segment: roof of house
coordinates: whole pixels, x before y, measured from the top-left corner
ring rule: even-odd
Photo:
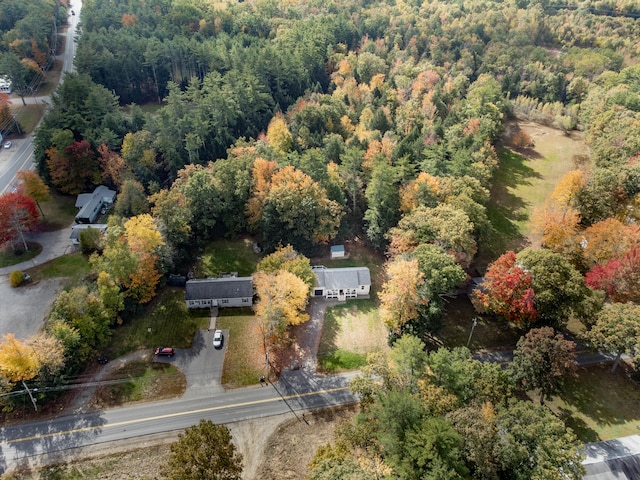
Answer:
[[[77,224],[72,226],[70,238],[73,239],[79,239],[80,232],[89,228],[99,230],[103,232],[108,228],[108,224]]]
[[[317,279],[317,285],[330,290],[339,289],[356,288],[362,285],[371,285],[370,270],[366,267],[358,267],[328,268],[322,267],[313,269]]]
[[[586,470],[586,475],[582,477],[585,480],[628,480],[640,478],[640,435],[631,435],[633,436],[624,437],[606,441],[586,444],[583,450],[586,456],[585,460],[582,462]]]
[[[213,278],[189,280],[186,283],[186,300],[216,299],[231,298],[244,298],[253,296],[253,286],[251,277],[229,277],[227,278]]]
[[[95,199],[96,202],[103,202],[112,203],[115,199],[117,192],[103,185],[99,185],[101,186],[96,187],[92,193],[83,193],[78,195],[75,205],[78,208],[82,208],[88,203]]]
[[[344,252],[345,250],[345,246],[343,245],[333,245],[335,246],[331,246],[331,252],[333,253]]]

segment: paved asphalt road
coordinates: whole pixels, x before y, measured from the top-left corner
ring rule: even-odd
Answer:
[[[294,415],[298,412],[322,407],[352,403],[357,400],[349,391],[348,383],[353,374],[327,377],[319,377],[301,370],[285,372],[277,384],[229,391],[223,394],[193,399],[180,399],[109,410],[82,415],[62,417],[46,421],[11,426],[0,429],[0,474],[16,467],[29,465],[34,457],[44,454],[56,456],[67,450],[88,445],[121,440],[158,433],[177,431],[198,423],[202,419],[209,419],[219,425],[248,419],[265,417],[290,412]]]
[[[11,191],[15,185],[15,176],[18,170],[28,170],[33,169],[33,149],[32,136],[30,135],[23,139],[17,139],[9,138],[12,142],[12,148],[3,150],[0,154],[0,194]],[[75,38],[82,4],[80,0],[75,0],[74,8],[77,15],[69,15],[68,22],[68,27],[65,33],[65,50],[61,58],[63,62],[61,81],[64,77],[64,73],[74,71],[73,60],[74,62],[76,47]],[[49,101],[49,97],[25,97],[25,103],[45,103]],[[23,101],[17,96],[13,94],[12,101],[21,103]]]

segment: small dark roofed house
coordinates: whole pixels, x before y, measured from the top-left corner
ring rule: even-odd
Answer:
[[[228,277],[224,278],[212,278],[188,280],[185,286],[186,292],[185,296],[186,302],[188,308],[226,307],[237,307],[252,306],[253,292],[253,288],[252,277]]]
[[[102,185],[97,187],[96,187],[93,193],[87,193],[78,195],[75,206],[80,209],[75,218],[76,223],[83,224],[93,224],[100,214],[103,208],[111,206],[115,200],[117,192]]]
[[[370,294],[371,278],[369,269],[365,267],[328,268],[320,266],[317,266],[312,268],[316,276],[316,285],[312,290],[314,297],[324,297],[328,299],[337,299],[341,301],[358,298],[366,297]]]

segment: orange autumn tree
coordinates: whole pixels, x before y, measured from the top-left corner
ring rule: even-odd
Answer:
[[[573,207],[575,197],[585,183],[585,174],[580,170],[567,172],[558,183],[548,199],[543,206],[535,210],[532,216],[533,228],[541,234],[541,241],[543,245],[557,253],[574,254],[579,247],[580,240],[577,236],[580,219],[579,211]]]
[[[583,242],[584,248],[583,254],[589,266],[590,267],[596,264],[603,263],[614,258],[621,258],[632,249],[640,246],[640,230],[636,224],[626,225],[614,218],[611,218],[595,223],[584,230],[583,235],[585,241]]]
[[[256,158],[252,171],[252,195],[249,199],[247,204],[246,213],[249,225],[254,227],[261,219],[264,206],[271,187],[271,180],[278,166],[277,162],[266,160],[262,158]]]
[[[15,124],[15,119],[9,105],[12,103],[8,94],[0,91],[0,125],[10,126]],[[4,128],[10,128],[9,126]]]
[[[102,294],[107,291],[112,298],[113,294],[112,288],[105,288],[110,285],[119,285],[121,290],[120,295],[131,298],[142,304],[147,303],[155,296],[156,290],[161,274],[158,269],[159,255],[159,250],[164,244],[164,240],[153,218],[146,213],[132,218],[122,224],[118,218],[110,222],[102,254],[93,254],[90,259],[93,269],[99,276],[99,286]],[[119,303],[110,298],[109,304]]]
[[[98,149],[98,158],[100,165],[102,181],[111,182],[117,189],[121,186],[124,180],[125,173],[130,170],[122,156],[108,148],[105,144],[102,144]]]
[[[533,211],[532,218],[533,228],[541,234],[541,244],[557,253],[564,253],[577,248],[578,242],[576,239],[580,217],[578,211],[570,207],[559,205],[558,203],[548,200],[543,206]]]

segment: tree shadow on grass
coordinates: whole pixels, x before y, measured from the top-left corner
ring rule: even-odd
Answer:
[[[568,427],[574,432],[578,439],[584,443],[600,442],[601,439],[597,432],[590,427],[585,421],[580,418],[573,416],[573,412],[567,408],[560,407],[558,410],[557,415],[565,424]]]
[[[483,271],[489,263],[496,259],[499,255],[509,250],[518,251],[529,245],[528,240],[522,235],[518,224],[529,220],[528,210],[530,206],[520,197],[513,193],[521,186],[530,185],[532,179],[538,179],[542,176],[526,164],[527,159],[521,155],[512,151],[502,149],[499,154],[500,166],[496,172],[487,211],[488,217],[491,223],[491,230],[481,244],[476,262],[478,270]]]
[[[557,396],[568,406],[568,412],[572,409],[589,418],[595,424],[604,428],[622,426],[627,423],[637,421],[640,417],[640,393],[635,385],[630,382],[623,374],[609,374],[610,365],[600,364],[579,369],[576,376],[568,379],[564,388]],[[574,420],[580,429],[580,420]]]

